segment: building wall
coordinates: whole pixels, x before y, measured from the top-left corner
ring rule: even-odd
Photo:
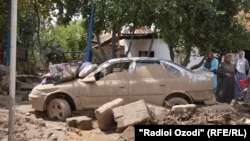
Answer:
[[[154,50],[154,57],[159,58],[170,60],[170,54],[169,50],[168,45],[161,40],[159,39],[155,39],[154,42],[152,49],[153,52]],[[128,57],[138,57],[139,55],[139,51],[148,51],[149,46],[151,42],[151,39],[140,39],[138,40],[134,40],[132,43],[131,49],[129,54]],[[193,54],[191,58],[190,56],[190,62],[187,66],[188,69],[194,65],[198,64],[203,58],[203,56],[193,56]],[[130,40],[125,40],[125,52],[127,52],[129,46]],[[179,64],[181,58],[176,56],[175,60],[173,61]]]
[[[164,42],[158,39],[155,39],[151,51],[154,51],[154,57],[170,60],[170,55],[168,47]],[[129,54],[128,57],[138,57],[139,55],[139,51],[148,51],[151,41],[150,39],[141,39],[137,40],[134,40],[132,43],[131,49]],[[130,42],[130,40],[125,40],[125,52],[127,52]]]

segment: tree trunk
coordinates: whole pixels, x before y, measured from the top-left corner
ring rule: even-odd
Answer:
[[[186,55],[184,60],[181,65],[186,67],[190,61],[191,51],[191,46],[189,46],[185,49],[188,49],[186,51]]]
[[[175,46],[176,45],[170,44],[169,47],[170,57],[171,61],[174,61],[175,56],[173,48],[174,50]]]
[[[206,49],[206,52],[203,58],[199,63],[195,65],[190,68],[192,70],[197,69],[201,67],[203,65],[204,61],[207,57],[208,52],[211,51],[212,47],[212,43],[209,41],[208,45]]]
[[[152,39],[150,43],[149,50],[148,48],[147,56],[150,57],[150,53],[152,49],[155,38],[156,26],[153,33]]]
[[[119,42],[121,31],[120,33],[120,29],[117,25],[113,27],[112,34],[112,47],[111,58],[114,58],[117,51],[118,51],[117,48],[118,40]],[[118,34],[117,36],[115,35]]]
[[[38,46],[39,50],[40,60],[44,67],[45,65],[46,67],[44,60],[42,58],[42,51],[41,47],[40,34],[40,17],[38,7],[38,3],[36,0],[34,6],[34,11],[36,12],[37,18],[37,24],[38,28],[37,26],[37,32]]]
[[[132,45],[132,44],[134,37],[135,28],[133,28],[132,34],[129,45],[128,49],[125,54],[126,57],[128,57],[128,55],[131,49]]]
[[[97,59],[100,63],[104,62],[103,57],[102,59],[98,53],[96,53],[96,51],[91,48],[91,51],[92,53]]]
[[[102,61],[107,60],[106,54],[103,49],[101,44],[99,34],[96,33],[96,36],[99,47],[100,51],[101,51],[102,57],[103,58]]]

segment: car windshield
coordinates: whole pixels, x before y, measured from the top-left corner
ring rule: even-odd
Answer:
[[[101,64],[97,67],[96,71],[98,71],[107,66],[109,63],[108,62],[110,61],[107,61]]]

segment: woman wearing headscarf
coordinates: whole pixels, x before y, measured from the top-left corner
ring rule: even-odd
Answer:
[[[247,79],[246,75],[247,76],[249,69],[249,63],[247,59],[245,57],[245,53],[244,51],[240,51],[239,53],[239,57],[240,58],[236,59],[235,64],[235,99],[237,100],[241,100],[241,95],[240,96],[241,92],[246,88],[241,86],[240,87],[240,82],[241,80],[245,80]],[[242,100],[244,100],[244,96],[243,98]]]
[[[226,103],[230,103],[232,99],[234,99],[235,78],[234,77],[235,73],[234,70],[234,66],[231,62],[232,58],[230,54],[226,54],[224,58],[224,61],[220,63],[220,65],[218,67],[217,74],[219,77],[218,86],[216,94],[216,98],[218,102]]]
[[[214,73],[214,93],[216,93],[217,85],[217,76],[216,71],[218,67],[218,61],[214,56],[213,52],[211,51],[209,52],[208,53],[207,58],[203,66],[203,70],[206,71],[210,71]]]

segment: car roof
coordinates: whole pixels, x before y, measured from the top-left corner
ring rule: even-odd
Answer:
[[[119,58],[114,58],[110,59],[99,65],[97,70],[99,70],[103,68],[106,64],[110,64],[129,61],[158,61],[163,62],[174,65],[175,66],[182,69],[183,70],[185,70],[189,72],[193,72],[192,70],[188,69],[185,67],[175,63],[176,62],[174,62],[170,60],[164,59],[153,57],[123,57]]]
[[[162,60],[166,61],[170,61],[169,60],[159,59],[161,58],[149,57],[122,57],[120,58],[115,58],[107,60],[106,62],[112,62],[127,61],[134,61],[143,60],[141,61],[145,60],[158,61],[164,61]]]

